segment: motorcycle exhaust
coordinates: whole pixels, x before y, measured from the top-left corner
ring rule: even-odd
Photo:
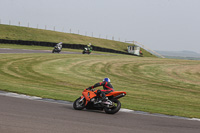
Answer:
[[[123,93],[114,97],[116,99],[118,99],[125,96],[125,94]]]

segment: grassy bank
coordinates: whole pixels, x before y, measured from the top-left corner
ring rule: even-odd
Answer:
[[[57,42],[62,42],[72,44],[79,44],[88,45],[88,43],[92,43],[93,46],[98,46],[100,47],[112,49],[125,52],[127,50],[127,46],[132,45],[134,44],[130,44],[122,42],[110,40],[91,37],[75,34],[66,33],[60,32],[56,32],[54,31],[37,29],[24,27],[14,26],[0,24],[0,39],[17,40],[37,41],[52,42],[59,43]],[[143,55],[146,57],[155,57],[155,56],[144,50],[143,51]]]
[[[111,80],[115,90],[123,90],[127,92],[127,96],[121,99],[122,105],[125,108],[156,113],[200,118],[200,72],[200,61],[191,61],[167,59],[147,58],[141,58],[130,56],[120,55],[116,56],[108,55],[73,55],[51,54],[0,54],[0,90],[10,91],[47,98],[59,99],[64,100],[73,101],[80,96],[82,91],[86,88],[100,81],[105,77],[109,77]]]

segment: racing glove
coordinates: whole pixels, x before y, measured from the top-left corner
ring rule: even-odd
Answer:
[[[93,87],[88,87],[87,90],[91,90],[92,88]]]

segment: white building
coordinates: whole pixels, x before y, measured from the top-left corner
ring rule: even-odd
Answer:
[[[128,53],[135,54],[133,55],[138,55],[139,57],[140,53],[140,47],[138,46],[128,46],[127,49],[128,49]]]

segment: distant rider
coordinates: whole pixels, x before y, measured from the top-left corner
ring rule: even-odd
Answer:
[[[87,46],[88,50],[92,50],[92,47],[90,42]]]
[[[62,42],[61,42],[57,44],[56,46],[60,51],[62,48]]]
[[[102,97],[102,101],[106,101],[107,99],[106,95],[104,95],[114,91],[114,89],[110,82],[110,79],[109,78],[105,78],[104,77],[103,82],[96,83],[96,84],[86,89],[90,90],[97,87],[102,86],[103,86],[103,89],[105,90],[97,90],[97,95],[100,95]]]

